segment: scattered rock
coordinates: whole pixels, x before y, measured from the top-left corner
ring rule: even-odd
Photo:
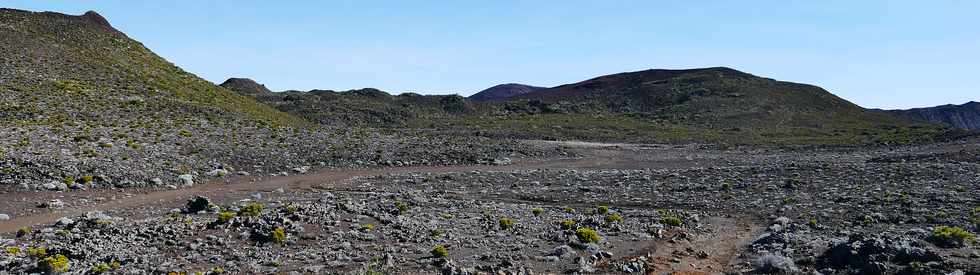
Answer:
[[[178,175],[178,179],[182,184],[185,187],[193,186],[194,184],[194,176],[189,174],[183,174],[179,176]]]

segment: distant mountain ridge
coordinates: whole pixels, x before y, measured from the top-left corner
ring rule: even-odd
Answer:
[[[517,96],[545,89],[544,87],[539,87],[514,83],[510,83],[506,84],[500,84],[484,90],[468,97],[469,99],[477,101],[502,101]]]
[[[908,118],[942,124],[961,129],[977,131],[980,131],[980,102],[971,101],[964,104],[958,105],[949,104],[932,107],[907,109],[905,110],[887,110],[887,112]]]
[[[813,144],[899,143],[932,139],[944,131],[942,127],[862,108],[817,86],[774,80],[723,67],[676,70],[657,69],[606,75],[571,84],[539,89],[507,84],[492,87],[485,93],[467,98],[448,95],[393,95],[374,89],[340,92],[328,91],[290,92],[256,96],[259,100],[288,113],[324,124],[364,126],[403,129],[424,129],[437,132],[466,133],[496,137],[535,139],[566,139],[641,142],[705,142]]]

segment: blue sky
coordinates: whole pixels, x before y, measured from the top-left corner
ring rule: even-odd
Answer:
[[[0,7],[79,14],[96,9],[116,27],[182,68],[217,83],[229,77],[251,77],[274,90],[345,89],[373,87],[396,93],[410,91],[431,94],[455,93],[468,95],[496,84],[511,82],[548,86],[576,82],[600,75],[653,68],[684,68],[726,66],[765,77],[818,85],[860,105],[873,108],[902,108],[980,100],[980,1],[614,1],[539,0],[535,1],[247,1],[189,0],[167,1],[78,1],[0,0]]]

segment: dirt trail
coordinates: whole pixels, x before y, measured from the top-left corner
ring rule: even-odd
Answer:
[[[764,229],[750,219],[742,217],[727,218],[723,217],[711,217],[706,222],[706,226],[712,232],[707,234],[692,234],[685,231],[670,231],[664,233],[665,240],[657,242],[655,251],[651,255],[651,259],[647,262],[648,274],[722,274],[730,271],[741,250],[756,236]]]
[[[78,216],[90,211],[104,211],[116,209],[134,208],[149,205],[164,205],[182,202],[193,196],[218,193],[229,194],[241,194],[242,198],[247,197],[247,192],[270,191],[280,188],[286,188],[292,190],[310,188],[319,185],[347,181],[355,178],[402,173],[433,173],[479,171],[504,171],[567,168],[597,168],[608,162],[602,158],[585,158],[583,159],[562,159],[519,161],[511,165],[497,166],[476,165],[456,166],[418,166],[350,169],[325,169],[310,173],[276,177],[240,177],[232,179],[229,183],[212,182],[174,190],[153,190],[97,204],[68,208],[47,213],[21,216],[0,223],[0,233],[12,233],[23,227],[51,223],[62,217]],[[94,195],[100,195],[103,190],[87,191]],[[18,197],[17,193],[3,195],[10,197]]]

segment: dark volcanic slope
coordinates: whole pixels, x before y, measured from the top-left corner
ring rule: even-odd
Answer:
[[[517,96],[514,99],[539,100],[552,103],[563,102],[577,102],[574,106],[578,111],[589,112],[631,113],[640,112],[669,112],[688,111],[700,113],[738,112],[743,114],[762,113],[791,110],[795,112],[813,111],[820,112],[861,111],[861,108],[818,87],[809,85],[778,81],[759,77],[728,68],[706,68],[704,69],[674,70],[658,69],[616,74],[598,77],[577,83],[564,85]],[[705,108],[684,108],[686,105],[692,105]]]
[[[267,88],[263,85],[258,83],[251,79],[245,78],[230,78],[218,86],[226,88],[233,91],[238,92],[245,95],[249,95],[266,94],[273,92]]]
[[[888,112],[894,114],[914,119],[938,123],[961,129],[972,130],[980,130],[980,103],[972,101],[961,105],[946,105],[924,108],[917,108],[905,110],[889,110]]]
[[[513,83],[507,84],[500,84],[484,90],[468,97],[470,99],[476,101],[501,101],[512,97],[537,91],[546,88]]]
[[[774,80],[756,76],[728,68],[719,67],[687,70],[648,70],[603,76],[573,84],[564,85],[517,96],[513,99],[536,100],[555,105],[560,111],[577,113],[650,114],[675,121],[711,125],[729,125],[735,127],[757,126],[768,127],[811,127],[832,129],[847,123],[866,122],[897,126],[908,124],[901,119],[868,111],[815,86]]]

